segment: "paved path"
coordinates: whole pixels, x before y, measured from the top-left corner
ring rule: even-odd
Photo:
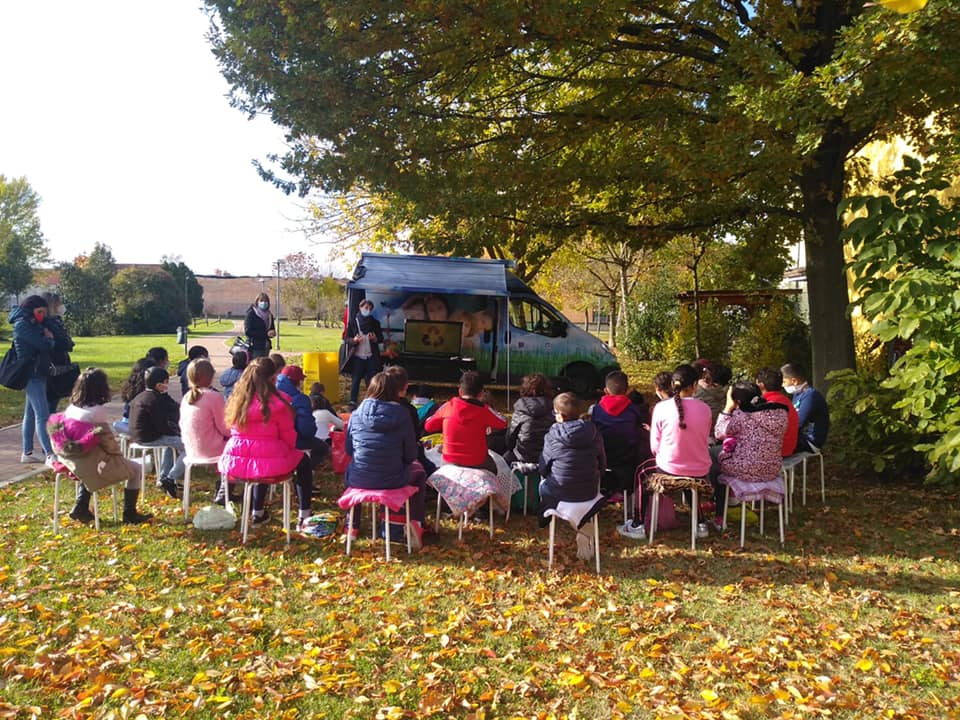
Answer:
[[[21,426],[17,424],[0,429],[0,487],[35,476],[48,470],[43,464],[20,464],[21,448]],[[224,342],[232,339],[242,332],[242,327],[236,327],[232,332],[198,337],[189,346],[203,344],[207,349],[218,376],[221,371],[231,366],[231,360],[228,347]],[[122,415],[123,405],[117,394],[107,406],[111,418],[119,419]],[[169,392],[172,398],[179,402],[181,398],[180,384],[176,378],[172,378]],[[172,361],[170,370],[175,372],[179,357]],[[34,453],[40,453],[39,443],[34,440]],[[130,361],[131,367],[137,358],[133,358]],[[61,404],[61,410],[66,404],[65,399]]]

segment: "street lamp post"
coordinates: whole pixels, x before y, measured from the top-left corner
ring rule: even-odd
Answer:
[[[281,268],[283,263],[283,259],[277,259],[274,264],[276,268],[277,286],[276,296],[275,317],[276,343],[276,349],[280,350],[280,313],[281,309],[280,286],[280,280]]]

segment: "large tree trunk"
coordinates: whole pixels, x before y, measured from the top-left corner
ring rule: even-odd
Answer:
[[[842,222],[837,215],[837,208],[843,196],[845,180],[844,166],[846,150],[839,131],[826,134],[812,164],[800,176],[800,186],[804,201],[803,214],[806,256],[806,270],[809,304],[813,366],[810,381],[822,391],[827,389],[826,374],[835,370],[855,367],[856,362],[852,326],[846,311],[849,304],[848,285],[841,236]]]

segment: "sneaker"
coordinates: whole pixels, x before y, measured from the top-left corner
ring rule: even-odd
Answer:
[[[345,527],[343,533],[344,540],[348,535],[353,540],[357,540],[359,537],[359,532],[358,528],[349,529]]]
[[[577,544],[577,557],[582,560],[592,560],[595,553],[593,539],[591,536],[581,530],[577,534],[576,538]]]
[[[55,469],[55,464],[58,460],[57,456],[52,453],[47,455],[46,456],[44,462],[46,466],[52,469]]]
[[[617,524],[617,532],[622,536],[641,541],[646,539],[645,528],[643,524],[636,525],[630,520],[627,524]]]
[[[714,518],[710,523],[713,529],[718,533],[723,533],[723,518]]]
[[[264,524],[269,521],[269,512],[264,508],[262,515],[258,515],[254,512],[251,516],[251,525],[256,526]]]
[[[31,453],[22,453],[21,455],[20,462],[24,464],[41,464],[45,462],[45,460],[39,456],[35,455]]]

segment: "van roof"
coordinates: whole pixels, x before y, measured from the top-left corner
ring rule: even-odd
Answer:
[[[518,284],[523,285],[509,270],[515,266],[514,261],[453,257],[385,254],[381,253],[363,253],[348,287],[367,290],[505,296],[517,290]]]

